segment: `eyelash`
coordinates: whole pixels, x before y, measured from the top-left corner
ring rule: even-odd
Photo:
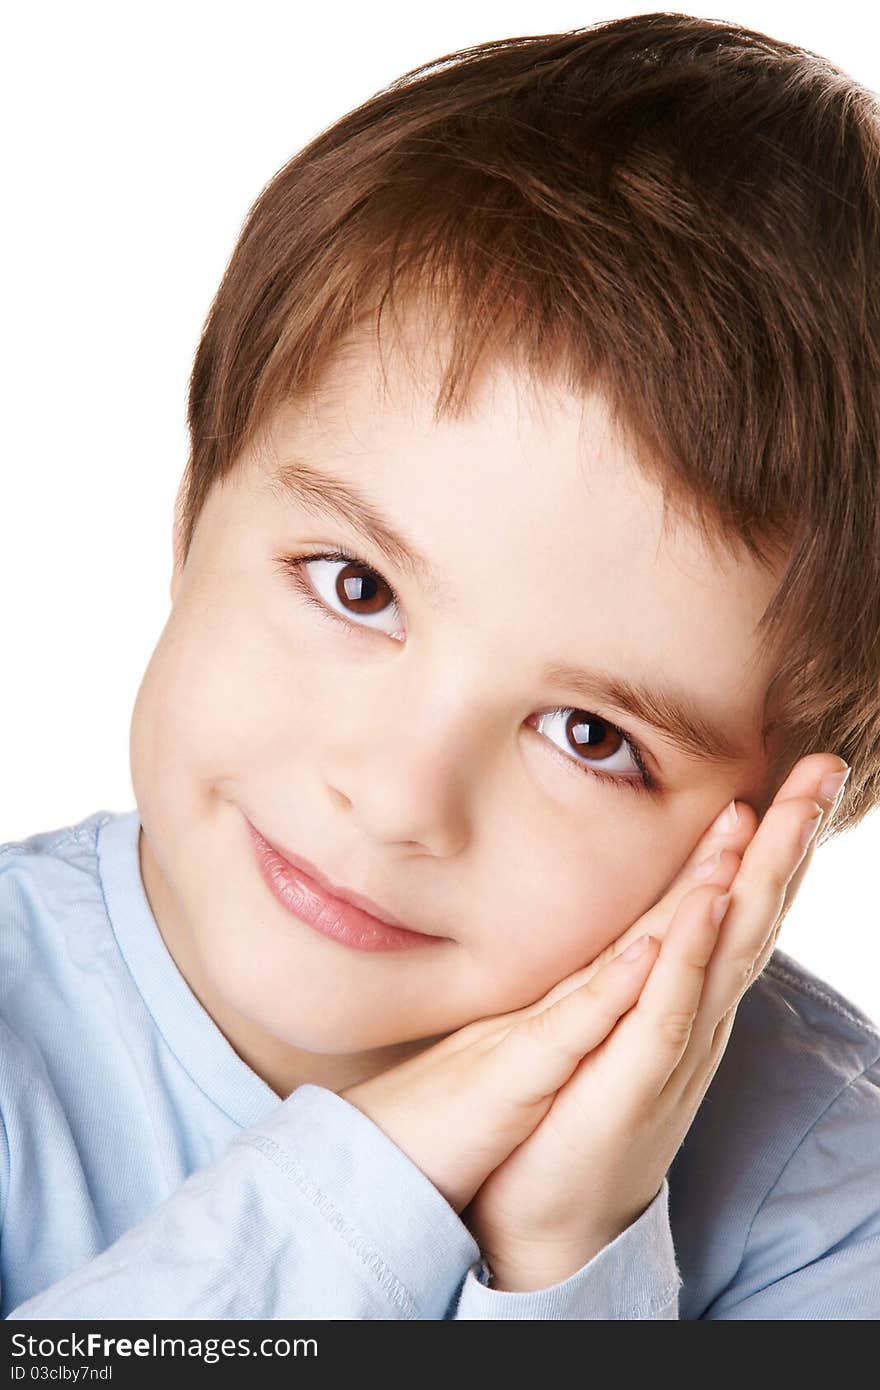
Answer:
[[[336,550],[281,557],[279,564],[282,572],[293,582],[299,593],[323,618],[342,627],[347,634],[364,632],[356,623],[351,623],[326,606],[313,590],[302,571],[305,563],[315,560],[355,564],[384,580],[395,605],[400,609],[400,600],[393,586],[369,563],[354,553]],[[659,785],[647,768],[642,748],[623,730],[603,717],[601,721],[622,738],[639,770],[640,778],[616,776],[595,770],[567,755],[547,739],[551,752],[557,753],[565,766],[617,787],[625,787],[641,792],[658,793]],[[559,706],[541,713],[545,716],[569,712],[573,707]]]

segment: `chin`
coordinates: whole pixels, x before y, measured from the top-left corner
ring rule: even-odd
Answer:
[[[242,1020],[242,1031],[253,1037],[262,1035],[278,1044],[310,1053],[344,1055],[388,1047],[404,1041],[405,1028],[396,1028],[388,1015],[387,1002],[380,999],[373,1004],[362,994],[355,1002],[334,992],[324,998],[320,991],[306,986],[300,994],[293,991],[278,999],[278,975],[273,979],[271,992],[261,988],[266,982],[258,978],[244,979],[240,974],[231,978],[211,980],[211,987],[222,1002],[224,1012]]]

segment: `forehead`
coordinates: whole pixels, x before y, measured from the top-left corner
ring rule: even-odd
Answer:
[[[274,478],[290,457],[308,459],[380,491],[392,481],[397,494],[436,500],[439,493],[469,504],[472,519],[482,497],[490,498],[494,530],[516,515],[529,524],[536,545],[535,527],[550,518],[547,538],[556,548],[564,536],[583,542],[592,516],[627,528],[629,565],[649,554],[716,577],[722,586],[733,580],[759,601],[768,601],[782,572],[782,555],[775,556],[772,570],[760,566],[737,535],[706,529],[675,503],[665,504],[655,467],[645,467],[646,452],[627,432],[626,423],[614,419],[600,391],[574,394],[556,380],[536,378],[495,359],[478,372],[466,398],[453,409],[440,411],[437,392],[442,358],[440,334],[416,337],[409,318],[405,330],[383,342],[380,357],[373,342],[351,337],[343,342],[333,367],[309,395],[276,411],[258,450],[264,471]]]

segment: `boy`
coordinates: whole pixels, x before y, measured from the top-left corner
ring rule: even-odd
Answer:
[[[23,1318],[853,1318],[880,1313],[879,1031],[865,1015],[773,947],[823,828],[853,825],[875,806],[880,785],[877,327],[878,118],[870,96],[820,58],[734,26],[661,13],[473,50],[393,85],[313,141],[264,190],[245,226],[206,323],[190,383],[191,460],[178,498],[171,614],[139,690],[130,731],[135,812],[101,812],[1,850],[3,1316]]]

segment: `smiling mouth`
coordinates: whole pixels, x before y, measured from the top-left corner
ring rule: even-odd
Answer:
[[[248,819],[247,823],[262,877],[277,899],[300,920],[315,928],[318,932],[357,949],[372,951],[399,949],[441,943],[452,938],[416,931],[395,920],[389,921],[364,907],[365,903],[376,906],[362,895],[342,896],[347,890],[332,890],[328,881],[307,860],[283,854],[257,830]]]

